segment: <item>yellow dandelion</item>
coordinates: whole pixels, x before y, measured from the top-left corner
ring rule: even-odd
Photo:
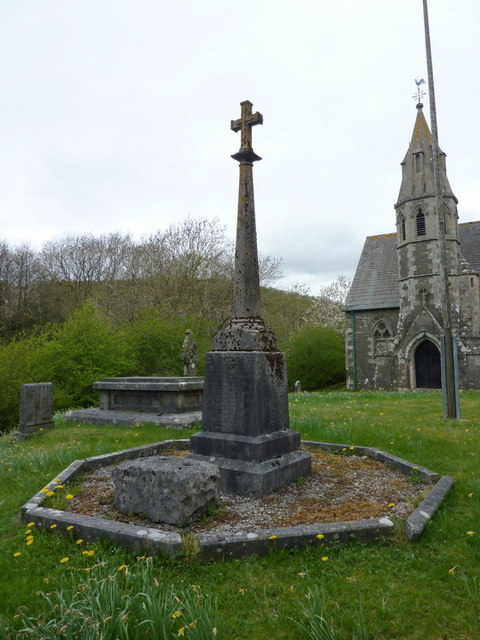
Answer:
[[[350,446],[349,449],[349,450],[353,450],[356,448],[354,446]]]
[[[388,506],[388,508],[393,508],[395,505],[395,503],[389,503]]]
[[[85,553],[84,551],[85,555],[89,556],[93,556],[95,553],[95,551],[93,550],[87,550]]]
[[[65,488],[64,487],[64,486],[60,484],[57,485],[53,488],[56,490]]]
[[[316,537],[318,539],[324,539],[325,535],[324,537],[324,534],[317,534]]]
[[[13,557],[17,557],[21,555],[21,552],[15,552],[14,554],[13,552]]]
[[[324,562],[328,561],[329,558],[327,556],[323,556],[321,559],[322,562]]]
[[[127,565],[125,564],[121,564],[117,569],[118,571],[122,571],[126,569],[127,567]]]
[[[46,494],[50,491],[46,488],[43,488],[40,492],[44,494]]]
[[[47,491],[46,495],[48,496],[46,497],[50,497],[54,495],[54,492],[52,491]]]
[[[246,593],[247,589],[243,588],[242,588],[237,591],[243,595]]]
[[[476,532],[474,531],[468,531],[467,530],[466,535],[471,536],[475,535]]]
[[[33,544],[34,540],[32,539],[34,538],[30,539],[26,541],[26,545],[30,545]]]
[[[61,482],[61,479],[60,478],[56,478],[55,477],[54,482]]]
[[[76,542],[76,544],[79,544],[83,543],[83,539],[78,539]]]
[[[448,572],[451,575],[453,575],[458,567],[458,565],[453,566],[450,570],[449,568]]]
[[[272,535],[268,538],[271,540],[276,539],[277,537],[276,535]]]
[[[31,529],[27,529],[25,532],[26,535],[31,534],[32,529],[31,531]]]
[[[36,523],[32,521],[33,522],[29,522],[27,525],[27,527],[32,527],[36,526]]]
[[[473,492],[472,492],[470,493],[469,493],[467,497],[470,498],[474,497],[473,496]]]
[[[52,529],[56,528],[57,526],[57,524],[51,524],[49,528]]]
[[[26,536],[26,538],[27,542],[29,540],[33,540],[34,538],[34,536],[33,535],[30,535]]]
[[[70,500],[74,498],[74,495],[70,494],[68,494],[65,496],[67,500]]]
[[[64,557],[60,559],[60,563],[64,564],[69,561],[69,557]]]
[[[66,529],[68,531],[73,529],[74,527],[73,525],[69,525]]]
[[[176,610],[176,611],[172,613],[171,617],[174,619],[175,619],[183,615],[183,612],[180,610]]]

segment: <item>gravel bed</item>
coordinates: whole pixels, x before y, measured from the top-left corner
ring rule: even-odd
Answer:
[[[272,527],[344,521],[385,516],[404,519],[409,515],[429,490],[429,485],[409,481],[405,475],[363,455],[330,453],[320,449],[303,447],[312,454],[312,475],[263,498],[251,498],[220,492],[218,503],[209,515],[185,529],[199,533],[213,533],[224,534]],[[86,515],[91,515],[171,531],[178,531],[176,527],[162,523],[154,523],[138,514],[124,515],[116,510],[113,503],[114,486],[111,477],[112,466],[99,468],[85,475],[78,491],[68,506],[68,510]],[[177,451],[174,455],[187,455],[186,451]]]

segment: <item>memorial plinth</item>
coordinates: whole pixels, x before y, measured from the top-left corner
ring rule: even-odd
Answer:
[[[254,153],[251,144],[251,126],[264,122],[260,113],[252,114],[251,102],[243,101],[241,119],[232,122],[231,127],[234,131],[241,131],[241,148],[233,157],[240,162],[240,168],[234,284],[233,316],[228,326],[214,336],[213,351],[206,353],[205,365],[202,431],[191,436],[191,457],[212,462],[219,468],[221,487],[233,493],[261,497],[310,473],[311,462],[309,454],[300,451],[300,434],[289,429],[288,400],[288,389],[284,354],[278,350],[275,335],[264,323],[260,314],[260,295],[253,184],[253,162],[262,159]]]

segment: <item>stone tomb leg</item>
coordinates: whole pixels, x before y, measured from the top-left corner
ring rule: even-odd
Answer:
[[[310,473],[311,461],[309,454],[299,451],[300,435],[289,429],[287,377],[283,353],[278,351],[274,334],[264,323],[260,314],[260,297],[252,167],[254,162],[261,159],[252,149],[251,127],[264,121],[260,113],[252,114],[252,104],[245,100],[241,105],[241,118],[231,122],[231,129],[241,132],[241,149],[232,157],[240,163],[238,208],[234,279],[233,317],[229,325],[215,336],[212,351],[206,354],[205,367],[202,431],[191,437],[192,457],[214,463],[220,470],[220,486],[231,493],[261,497]]]

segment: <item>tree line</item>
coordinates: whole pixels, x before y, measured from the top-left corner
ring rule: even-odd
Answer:
[[[14,427],[17,419],[20,384],[31,382],[53,381],[55,388],[55,405],[58,410],[95,404],[96,398],[90,386],[98,377],[125,375],[182,375],[180,352],[185,330],[190,327],[198,347],[201,374],[204,354],[211,346],[211,338],[231,317],[234,246],[218,220],[188,219],[135,241],[130,234],[71,235],[47,242],[38,251],[27,245],[13,247],[0,241],[0,432]],[[341,276],[314,298],[302,284],[283,291],[272,286],[281,275],[281,260],[270,256],[260,257],[263,317],[277,335],[281,349],[287,353],[291,385],[299,376],[304,382],[303,388],[317,388],[343,379],[343,302],[350,282]]]
[[[74,310],[91,298],[113,320],[119,322],[134,321],[141,309],[154,306],[160,309],[166,318],[194,315],[220,327],[228,316],[231,294],[231,279],[234,251],[232,243],[227,239],[225,228],[217,220],[189,219],[135,241],[130,234],[113,233],[96,236],[91,234],[67,236],[46,242],[39,251],[26,244],[11,248],[5,241],[0,242],[0,336],[7,339],[21,332],[33,330],[48,323],[65,321]],[[268,256],[259,260],[263,285],[273,283],[280,273],[280,261]]]

